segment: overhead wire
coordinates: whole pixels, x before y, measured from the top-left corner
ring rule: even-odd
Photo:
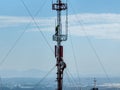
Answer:
[[[3,64],[9,55],[13,50],[16,46],[17,44],[20,40],[24,34],[25,32],[31,24],[31,20],[29,24],[28,24],[20,35],[16,40],[8,51],[6,55],[4,56],[6,57],[2,57],[4,58],[0,61],[0,66]],[[44,0],[44,2],[38,11],[36,12],[35,16],[37,16],[42,9],[45,4],[47,0]]]
[[[68,72],[72,80],[75,84],[77,84],[75,79],[69,69],[67,67],[67,72]]]
[[[53,66],[55,67],[52,67],[48,73],[38,82],[34,85],[33,90],[37,90],[36,89],[45,79],[55,68],[57,66]]]
[[[70,36],[69,34],[70,38],[70,41],[72,48],[73,57],[75,62],[76,71],[79,82],[79,83],[81,87],[81,82],[79,73],[77,61],[75,52],[72,39],[70,29],[69,32]]]
[[[83,89],[82,88],[81,85],[78,85],[77,81],[76,80],[74,76],[73,78],[73,76],[69,69],[67,67],[67,71],[70,76],[70,77],[74,84],[76,88],[79,90]],[[77,86],[78,86],[80,87],[76,87]]]
[[[31,20],[29,23],[30,24],[28,24],[20,35],[12,46],[9,50],[5,56],[2,60],[1,62],[0,60],[0,66],[4,63],[7,58],[12,51],[20,40],[24,34],[25,32],[31,24]],[[53,71],[56,66],[55,66],[41,79],[36,85],[35,83],[34,90],[37,86],[38,85],[43,81],[44,81],[45,78]],[[35,16],[37,16],[42,9],[45,4],[47,0],[44,0],[44,2],[42,6],[40,8],[36,13]],[[49,48],[50,47],[52,51],[53,52],[52,48],[50,46],[49,44]],[[48,45],[48,41],[46,41],[47,43]],[[43,34],[42,33],[42,35],[43,35]]]
[[[99,63],[105,74],[107,78],[111,84],[112,85],[111,79],[110,79],[108,74],[102,62],[100,57],[97,52],[97,51],[93,45],[91,41],[87,35],[87,33],[84,28],[81,22],[79,20],[80,25],[81,23],[82,29],[84,32],[89,43],[89,44],[93,51],[95,55],[96,56]],[[78,18],[78,17],[77,16],[77,18]]]
[[[34,22],[37,28],[43,37],[49,47],[54,54],[54,50],[53,52],[52,48],[46,38],[44,34],[40,29],[40,28],[36,22],[34,17],[32,15],[26,4],[25,4],[23,0],[21,0],[22,3],[26,9],[28,13]],[[33,88],[35,90],[36,90],[36,89],[41,82],[51,73],[56,66],[54,66],[42,79],[36,84],[35,85]]]
[[[69,84],[66,84],[72,87],[73,86],[74,86],[67,72],[65,70],[65,74],[67,78],[66,79],[68,80]],[[70,89],[72,90],[71,87]],[[66,88],[67,88],[67,87],[66,86]],[[69,87],[68,86],[68,88],[69,88]]]
[[[80,88],[76,87],[77,85],[76,81],[72,78],[74,77],[71,77],[70,73],[68,72],[68,68],[65,72],[67,76],[68,81],[75,89],[76,90]]]
[[[73,43],[71,35],[70,30],[69,31],[70,36],[69,34],[70,38],[70,42],[72,47],[73,56],[75,63],[76,68],[77,76],[79,80],[79,85],[80,83],[80,79],[78,67],[76,57],[74,49]],[[68,9],[67,7],[66,14],[66,33],[68,37]],[[67,5],[68,4],[68,0],[66,0]]]
[[[5,56],[0,62],[0,66],[4,63],[7,58],[12,51],[14,49],[18,42],[21,38],[25,32],[25,29],[17,39],[10,49],[9,50]]]
[[[23,0],[20,0],[27,11],[34,23],[41,34],[44,39],[46,43],[49,47],[54,54],[54,52],[52,48],[44,34],[41,30],[38,24],[33,16],[27,6]]]
[[[110,78],[109,77],[109,76],[102,62],[100,57],[97,52],[97,51],[93,45],[89,37],[88,36],[86,31],[83,25],[84,24],[80,22],[82,21],[80,21],[78,16],[75,14],[75,16],[76,19],[81,26],[82,30],[86,36],[87,39],[89,44],[96,56],[99,63],[105,74],[107,78],[111,84],[113,87],[113,85]],[[74,12],[75,13],[75,9]]]

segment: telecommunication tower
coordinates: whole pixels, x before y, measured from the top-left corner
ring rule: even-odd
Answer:
[[[58,0],[54,3],[52,3],[52,10],[56,10],[57,12],[57,24],[55,28],[55,34],[53,36],[53,41],[56,41],[57,43],[55,46],[55,56],[56,60],[57,74],[57,90],[62,90],[63,78],[63,74],[65,67],[66,69],[66,64],[63,59],[63,47],[61,43],[62,41],[66,41],[68,36],[68,27],[67,29],[68,25],[67,10],[68,9],[67,4],[68,3],[63,3],[62,0]],[[66,23],[65,27],[66,25],[66,30],[63,31],[62,28],[62,22],[61,13],[62,11],[66,11]]]
[[[94,80],[94,88],[90,89],[93,90],[98,90],[98,88],[96,86],[97,81],[95,77]]]

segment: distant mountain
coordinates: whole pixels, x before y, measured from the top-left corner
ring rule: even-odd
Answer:
[[[2,78],[6,78],[17,77],[26,77],[29,78],[27,77],[34,78],[38,78],[39,76],[39,78],[44,76],[44,74],[45,76],[47,72],[36,69],[32,69],[30,70],[23,71],[11,70],[6,70],[2,71],[1,69],[0,74],[0,75]],[[51,76],[54,74],[49,75]]]
[[[33,90],[34,86],[35,87],[37,88],[34,90],[55,90],[56,84],[55,78],[47,78],[43,81],[41,81],[41,78],[2,78],[2,89],[5,90]],[[98,78],[97,81],[97,86],[99,89],[100,90],[120,90],[120,85],[119,78],[114,78],[110,79],[112,80],[112,83],[111,83],[104,78]],[[83,78],[81,79],[82,87],[81,86],[82,90],[91,90],[91,87],[92,89],[94,85],[93,84],[92,80],[89,80],[89,78]],[[78,88],[80,88],[80,86],[78,82],[77,81],[78,79],[76,78],[75,80],[76,82],[73,84],[67,80],[65,78],[64,81],[65,79],[64,83],[64,87],[67,88],[64,90],[73,90],[77,88],[79,90]],[[0,89],[1,90],[1,86]]]

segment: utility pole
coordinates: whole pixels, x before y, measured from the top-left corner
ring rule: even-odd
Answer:
[[[61,44],[62,41],[66,41],[67,39],[67,33],[63,34],[62,25],[61,15],[61,11],[66,10],[67,12],[67,3],[62,3],[62,0],[57,0],[55,4],[54,2],[52,5],[52,10],[56,10],[57,12],[57,24],[55,28],[55,34],[53,36],[53,41],[56,41],[57,43],[57,45],[55,45],[55,56],[56,60],[57,74],[57,90],[62,90],[63,82],[63,74],[65,67],[66,69],[66,64],[63,59],[63,46]],[[66,24],[67,26],[67,23]]]

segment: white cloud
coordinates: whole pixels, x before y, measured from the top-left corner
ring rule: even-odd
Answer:
[[[79,14],[73,15],[69,15],[69,30],[70,30],[72,35],[83,36],[91,36],[96,38],[109,39],[120,39],[120,14],[103,14],[105,13],[101,14],[94,14],[86,13],[84,14]],[[22,25],[27,25],[31,20],[32,22],[31,26],[28,31],[29,32],[34,31],[34,32],[38,31],[35,24],[33,22],[30,17],[16,17],[12,16],[14,17],[8,16],[0,16],[0,28],[16,27],[20,27]],[[55,17],[50,17],[44,18],[40,17],[42,18],[35,18],[35,19],[38,24],[38,26],[42,29],[40,30],[46,31],[50,31],[52,32],[55,26]],[[64,19],[65,19],[65,16],[61,17]],[[65,23],[65,21],[62,22]],[[63,28],[64,30],[64,27]]]
[[[10,16],[0,16],[0,28],[4,28],[13,27],[18,27],[22,25],[26,25],[30,23],[31,23],[31,28],[36,28],[36,24],[35,26],[34,22],[31,17],[24,17]],[[50,24],[53,20],[50,18],[35,18],[35,22],[42,28],[47,27],[45,26],[50,26]]]
[[[0,16],[0,28],[14,27],[18,26],[22,24],[28,23],[30,20],[30,18],[24,17],[20,17],[6,16]]]
[[[120,83],[104,83],[103,85],[99,85],[99,86],[112,88],[120,88]]]
[[[92,36],[96,38],[111,39],[120,39],[120,14],[79,14],[77,15],[71,15],[71,17],[73,18],[69,19],[74,21],[70,22],[70,27],[71,25],[70,29],[72,33],[72,34],[77,35],[84,36],[88,35],[86,36]],[[74,23],[71,22],[76,22],[76,24]]]

